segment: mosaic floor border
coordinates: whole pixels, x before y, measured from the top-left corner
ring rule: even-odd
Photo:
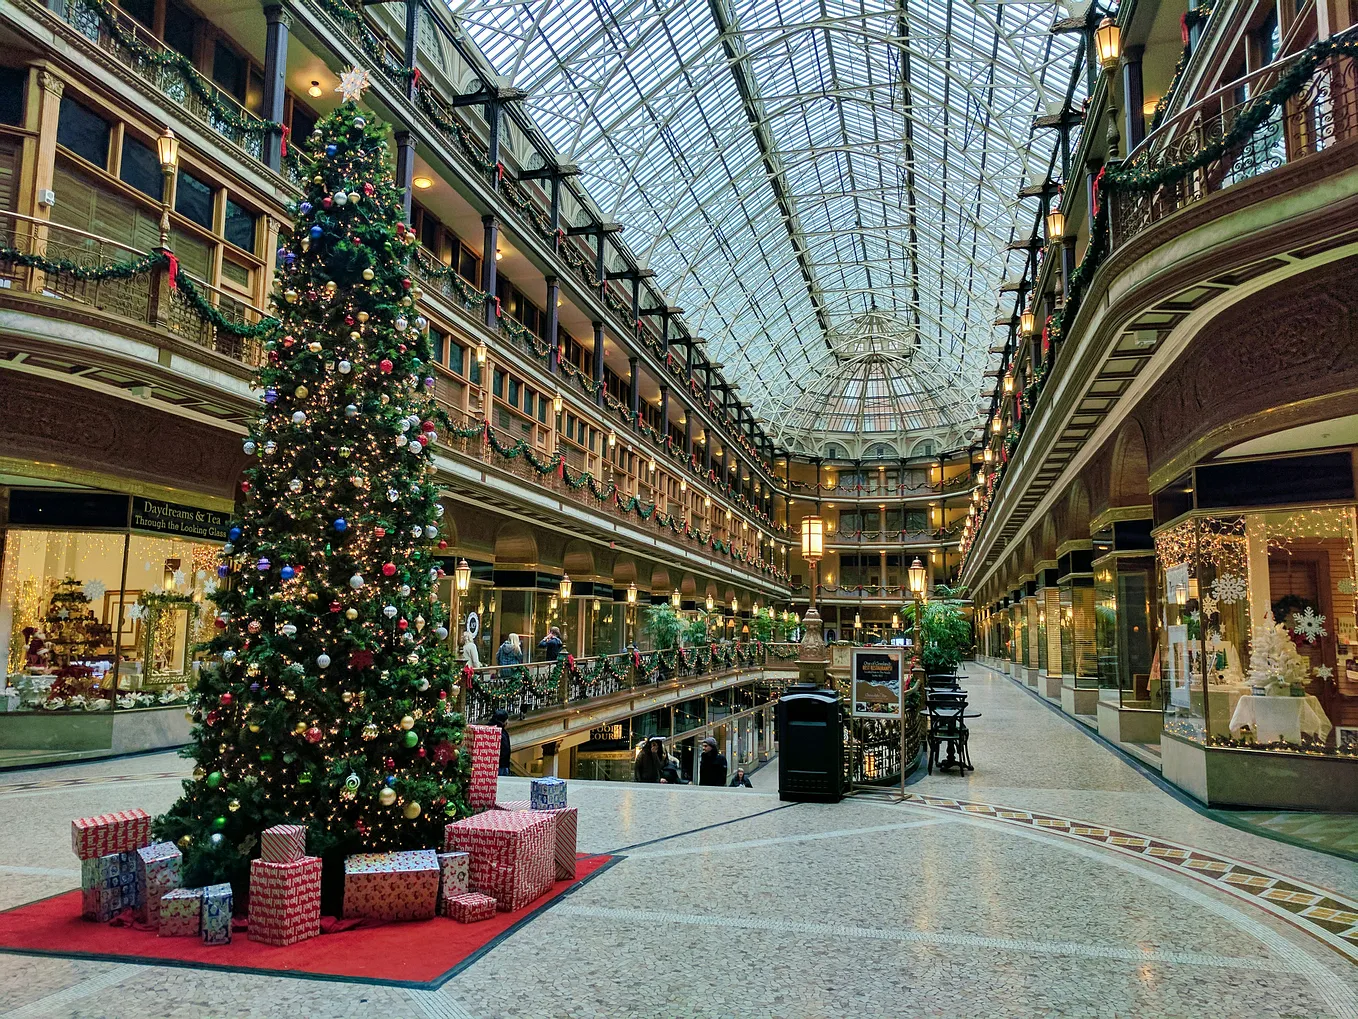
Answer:
[[[907,793],[905,803],[1036,830],[1152,862],[1263,908],[1328,945],[1358,966],[1358,901],[1347,899],[1330,890],[1210,852],[1138,832],[1040,812],[918,793]]]

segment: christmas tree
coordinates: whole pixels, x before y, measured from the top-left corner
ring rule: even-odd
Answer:
[[[1309,672],[1309,663],[1301,656],[1283,624],[1275,622],[1270,612],[1265,617],[1264,623],[1254,628],[1252,636],[1248,678],[1252,686],[1263,688],[1270,695],[1287,695],[1294,684],[1306,684]]]
[[[439,516],[430,447],[435,437],[430,343],[415,304],[420,296],[404,266],[415,239],[401,220],[401,194],[388,169],[385,129],[358,108],[355,72],[348,73],[343,104],[319,124],[310,140],[316,159],[291,239],[280,251],[273,299],[280,322],[257,378],[265,402],[243,446],[253,460],[245,472],[243,517],[231,526],[219,575],[217,635],[208,646],[219,663],[200,678],[192,743],[184,752],[198,763],[180,801],[157,821],[157,834],[182,847],[187,885],[230,879],[242,896],[261,830],[284,821],[308,825],[307,853],[325,857],[329,895],[344,854],[438,846],[445,821],[468,814],[463,792],[471,757],[461,753],[464,719],[455,709],[454,668],[442,609],[434,595]]]

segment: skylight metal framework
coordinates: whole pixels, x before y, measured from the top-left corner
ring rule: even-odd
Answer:
[[[1058,3],[989,0],[454,0],[454,13],[507,83],[526,89],[533,117],[566,160],[581,167],[584,184],[606,218],[627,223],[629,243],[706,346],[782,446],[810,454],[855,432],[867,443],[935,430],[946,442],[966,438],[978,426],[974,395],[988,356],[999,289],[1021,214],[1016,196],[1027,182],[1045,177],[1054,136],[1033,136],[1032,118],[1063,98],[1078,44],[1047,30],[1064,12]]]

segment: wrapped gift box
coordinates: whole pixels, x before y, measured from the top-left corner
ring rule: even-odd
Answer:
[[[304,857],[287,862],[276,862],[260,859],[250,862],[249,939],[272,945],[285,946],[318,935],[320,930],[322,860],[314,857]]]
[[[481,893],[467,892],[447,897],[444,901],[444,914],[460,923],[471,923],[493,918],[497,910],[497,903],[493,897]]]
[[[471,855],[470,889],[494,896],[500,911],[513,911],[525,906],[548,890],[554,882],[556,839],[556,813],[543,811],[514,811],[493,810],[447,825],[445,831],[445,851],[466,851]]]
[[[143,900],[141,887],[138,881],[137,855],[132,852],[118,852],[82,861],[82,917],[99,922],[106,922],[116,916],[125,908],[139,909]]]
[[[472,773],[467,792],[467,801],[472,810],[486,810],[494,806],[498,785],[499,757],[502,731],[499,727],[471,725],[466,727],[464,740],[470,747],[472,755]]]
[[[304,858],[307,829],[304,825],[284,824],[271,827],[262,831],[260,841],[262,860],[273,863],[289,863]]]
[[[564,780],[554,777],[532,778],[530,790],[530,801],[531,809],[538,810],[561,809],[567,806],[567,784]]]
[[[470,856],[464,852],[450,852],[437,854],[440,870],[439,896],[441,900],[452,895],[470,891]]]
[[[80,859],[85,860],[137,849],[150,843],[151,839],[150,831],[151,817],[144,809],[130,810],[72,820],[72,849]]]
[[[232,889],[230,883],[221,883],[202,888],[202,902],[200,932],[204,944],[227,944],[231,942],[231,928],[233,905]]]
[[[556,816],[555,869],[555,880],[574,880],[577,875],[577,846],[578,824],[577,808],[569,807],[551,812]]]
[[[520,801],[507,801],[500,803],[496,803],[494,809],[501,810],[527,810],[531,809],[531,802],[528,800]]]
[[[199,936],[201,928],[202,901],[204,888],[189,889],[177,888],[161,896],[159,911],[159,936]]]
[[[139,848],[134,852],[140,900],[137,918],[146,923],[158,925],[161,899],[167,893],[181,886],[182,855],[173,843],[161,842]]]
[[[441,868],[434,849],[385,853],[357,854],[345,858],[344,918],[363,917],[392,921],[429,919],[436,915]]]

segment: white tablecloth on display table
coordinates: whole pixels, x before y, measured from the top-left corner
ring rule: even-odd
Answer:
[[[1302,733],[1317,734],[1323,740],[1329,736],[1332,726],[1317,698],[1309,694],[1303,697],[1246,695],[1240,698],[1231,717],[1230,728],[1233,733],[1248,725],[1259,742],[1273,742],[1279,740],[1300,744]]]

